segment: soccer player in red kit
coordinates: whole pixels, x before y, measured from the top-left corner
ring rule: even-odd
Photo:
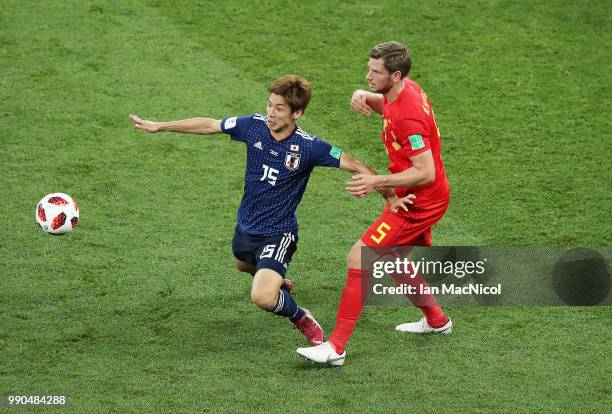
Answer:
[[[376,175],[356,174],[346,188],[353,196],[362,197],[374,190],[392,188],[400,198],[412,193],[416,196],[409,210],[391,211],[388,205],[374,223],[353,246],[347,258],[348,269],[347,282],[341,298],[336,320],[336,327],[328,341],[318,346],[298,349],[299,354],[315,362],[339,366],[343,364],[346,354],[344,350],[363,308],[362,285],[367,289],[368,275],[361,271],[361,250],[363,246],[375,247],[396,246],[432,246],[431,227],[444,216],[449,204],[450,189],[441,155],[441,140],[430,100],[418,84],[406,76],[411,69],[411,60],[406,46],[393,40],[376,46],[370,50],[369,68],[367,79],[371,91],[356,90],[350,104],[355,111],[368,116],[374,111],[383,116],[383,128],[381,136],[390,161],[389,167],[390,175]],[[453,323],[445,315],[433,296],[421,294],[417,297],[406,295],[425,315],[419,322],[399,324],[395,329],[402,332],[423,333],[451,333]],[[425,284],[421,274],[413,278],[404,278],[401,282],[416,285]]]

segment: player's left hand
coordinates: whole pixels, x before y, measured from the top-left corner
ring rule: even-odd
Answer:
[[[360,198],[365,197],[369,193],[375,190],[375,185],[377,181],[377,175],[357,174],[352,177],[352,181],[347,182],[345,187],[348,193],[355,197]]]
[[[400,198],[395,195],[391,197],[387,198],[388,203],[392,212],[398,212],[401,208],[401,210],[408,211],[408,206],[413,204],[412,200],[417,197],[413,194],[408,194],[407,196]]]
[[[138,115],[129,115],[129,119],[134,123],[134,127],[140,129],[144,130],[150,133],[154,133],[160,131],[160,123],[148,120],[143,120]]]

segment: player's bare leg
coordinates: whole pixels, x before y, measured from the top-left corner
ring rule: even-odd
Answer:
[[[346,258],[346,262],[349,269],[361,269],[361,256],[362,248],[366,246],[360,238],[352,247],[348,254]]]
[[[253,303],[260,308],[267,311],[273,311],[278,303],[279,291],[283,282],[282,276],[275,271],[270,269],[260,269],[254,276],[250,296]]]
[[[253,277],[257,271],[256,266],[250,263],[235,258],[235,265],[237,269],[241,272],[249,273]],[[291,293],[293,291],[294,285],[291,280],[284,278],[280,289],[284,289]]]

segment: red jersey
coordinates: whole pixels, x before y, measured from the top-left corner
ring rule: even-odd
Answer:
[[[407,77],[404,80],[404,88],[396,99],[390,103],[384,97],[383,130],[381,135],[390,161],[388,168],[392,174],[401,172],[412,167],[410,158],[431,149],[435,167],[435,179],[432,183],[412,188],[396,188],[395,192],[400,198],[412,193],[417,196],[411,209],[417,210],[435,208],[448,203],[450,194],[450,189],[441,154],[441,139],[429,98],[417,83]],[[407,216],[411,214],[400,209],[399,214]]]

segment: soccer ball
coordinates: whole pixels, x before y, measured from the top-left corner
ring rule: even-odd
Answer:
[[[37,223],[39,224],[42,230],[50,234],[58,235],[72,231],[77,226],[79,219],[79,209],[77,204],[69,195],[62,193],[52,193],[43,197],[37,205],[35,214]]]

